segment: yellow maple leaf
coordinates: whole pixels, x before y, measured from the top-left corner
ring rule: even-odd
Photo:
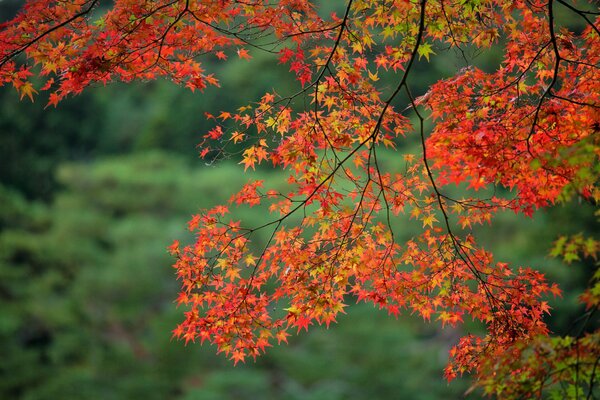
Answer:
[[[245,258],[245,263],[249,266],[255,266],[256,264],[257,258],[252,255],[253,254],[248,254]]]
[[[427,216],[422,219],[423,223],[423,227],[430,226],[428,227],[433,228],[433,223],[439,221],[435,218],[434,214],[428,214]]]
[[[33,94],[37,94],[38,93],[33,87],[32,83],[30,82],[25,82],[24,84],[20,86],[18,90],[20,93],[20,99],[22,100],[25,96],[29,97],[32,102],[34,101],[33,96]]]

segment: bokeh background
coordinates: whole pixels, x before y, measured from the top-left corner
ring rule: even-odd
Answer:
[[[367,304],[351,305],[331,328],[316,327],[291,339],[289,345],[272,347],[265,356],[235,367],[209,345],[185,344],[171,339],[171,331],[182,318],[184,310],[175,308],[178,286],[166,248],[175,240],[191,242],[185,221],[201,209],[223,202],[248,179],[281,180],[284,174],[264,167],[244,175],[236,157],[209,165],[199,158],[196,146],[210,127],[203,113],[234,109],[257,99],[273,87],[283,94],[296,90],[285,68],[267,55],[254,52],[252,61],[206,59],[206,64],[220,79],[223,87],[196,94],[166,81],[94,87],[54,108],[44,108],[45,98],[20,101],[14,88],[0,87],[0,399],[167,399],[190,400],[251,399],[461,399],[472,383],[467,376],[447,384],[442,373],[450,348],[464,332],[477,332],[480,327],[468,322],[462,328],[446,328],[406,315],[395,319]],[[493,226],[478,228],[477,235],[502,261],[539,268],[564,289],[564,298],[550,301],[554,309],[548,323],[556,334],[568,334],[581,310],[576,298],[591,276],[592,265],[584,260],[568,265],[547,255],[558,235],[599,231],[590,207],[575,201],[536,214],[532,219],[510,214],[499,215]],[[428,84],[461,68],[456,56],[450,53],[419,64],[411,86],[417,95],[425,92]],[[0,0],[0,22],[11,18],[23,1]],[[469,54],[479,67],[493,69],[499,61],[497,52],[484,55]],[[252,209],[237,212],[249,225],[257,225],[269,216]],[[408,238],[414,228],[408,222],[397,229]],[[393,151],[384,155],[385,162],[393,163],[397,156]],[[343,2],[324,2],[327,13]],[[476,390],[468,398],[480,398]]]

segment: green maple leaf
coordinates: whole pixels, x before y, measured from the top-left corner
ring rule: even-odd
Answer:
[[[426,43],[424,43],[420,45],[418,49],[419,59],[424,56],[427,60],[428,62],[430,53],[435,55],[435,53],[432,49],[430,44]]]

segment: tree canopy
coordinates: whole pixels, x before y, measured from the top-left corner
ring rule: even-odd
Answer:
[[[545,385],[561,380],[576,386],[575,395],[593,392],[599,360],[597,330],[576,341],[566,338],[550,341],[544,315],[550,311],[545,295],[560,296],[560,289],[534,268],[505,264],[480,245],[471,229],[478,224],[492,224],[496,215],[506,210],[530,217],[535,210],[575,198],[597,205],[600,200],[598,159],[600,155],[600,12],[594,2],[470,0],[349,0],[329,15],[309,0],[256,1],[116,0],[108,7],[97,0],[32,1],[13,19],[3,24],[0,34],[0,82],[14,86],[22,98],[32,99],[46,91],[49,107],[98,83],[166,78],[197,92],[219,84],[218,70],[207,71],[204,59],[226,63],[231,58],[250,59],[258,52],[272,53],[297,78],[296,92],[282,93],[278,87],[241,107],[206,116],[215,126],[204,135],[199,154],[210,163],[224,157],[238,157],[245,171],[269,164],[288,172],[285,185],[251,179],[226,203],[193,216],[188,225],[197,239],[192,245],[173,244],[174,266],[182,286],[178,303],[188,306],[184,320],[173,333],[186,342],[208,340],[236,363],[259,355],[274,342],[286,342],[290,331],[298,332],[316,323],[330,325],[351,299],[373,303],[393,315],[406,311],[453,326],[469,318],[483,323],[487,332],[485,336],[467,335],[450,351],[451,360],[445,371],[448,380],[464,372],[474,372],[489,393],[509,397],[541,395]],[[453,76],[439,76],[424,94],[412,91],[420,64],[448,51],[455,55],[457,67]],[[564,238],[556,242],[555,255],[596,257],[598,242],[592,238]],[[230,215],[233,207],[267,208],[273,217],[260,225],[249,226]],[[501,49],[501,61],[491,70],[478,66],[476,55]],[[591,314],[600,302],[598,281],[582,298]],[[419,224],[420,232],[404,241],[396,221]],[[253,253],[249,245],[261,230],[269,233],[261,251]],[[393,161],[380,156],[385,149],[395,151]],[[562,374],[576,364],[576,375]]]

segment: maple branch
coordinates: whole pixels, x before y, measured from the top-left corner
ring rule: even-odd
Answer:
[[[322,67],[317,77],[309,84],[299,92],[290,97],[296,97],[305,92],[310,88],[316,85],[320,82],[324,75],[325,71],[329,70],[329,66],[334,56],[336,51],[340,44],[345,28],[346,28],[353,0],[349,0],[347,4],[343,18],[340,24],[335,26],[340,28],[338,35],[335,41],[332,49],[325,63]]]
[[[164,43],[168,34],[173,27],[182,19],[186,12],[189,12],[189,0],[186,0],[184,9],[178,13],[177,17],[170,23],[160,37],[150,43],[158,43],[158,49],[156,57],[156,60],[154,64],[148,67],[148,69],[152,68],[153,66],[158,64],[158,63],[162,57],[161,53],[164,46]],[[152,15],[161,8],[159,7],[149,15]],[[176,3],[173,2],[168,4],[170,5]],[[149,45],[144,47],[150,47]],[[166,3],[164,6],[167,7]],[[142,25],[140,23],[138,26]]]
[[[451,37],[454,44],[458,49],[466,65],[470,64],[469,63],[469,62],[464,51],[460,45],[459,45],[457,40],[455,37],[450,20],[447,15],[444,5],[444,1],[440,1],[441,9],[444,16],[444,18],[448,26],[448,29]]]
[[[425,29],[425,13],[427,0],[421,0],[421,6],[420,11],[418,32],[415,41],[416,42],[399,84],[397,86],[394,91],[389,97],[385,103],[374,128],[371,136],[375,137],[379,132],[380,127],[383,121],[384,116],[391,103],[405,85],[406,85],[408,76],[413,64],[416,59],[421,42]]]
[[[539,49],[525,68],[523,68],[521,72],[511,81],[507,84],[497,89],[487,92],[483,93],[478,97],[482,97],[488,95],[496,94],[500,93],[513,86],[517,84],[522,80],[525,75],[531,68],[536,60],[541,56],[543,51],[552,43],[549,41],[541,47]]]
[[[395,241],[394,236],[394,231],[391,222],[391,217],[390,213],[391,213],[390,207],[385,191],[385,187],[381,173],[377,157],[377,150],[374,142],[373,144],[373,153],[375,166],[381,190],[380,192],[383,197],[384,203],[385,204],[386,220],[391,236],[391,240],[392,244]]]
[[[218,26],[204,20],[198,17],[194,11],[188,10],[194,19],[202,24],[208,26],[214,30],[227,35],[232,36],[239,40],[243,43],[257,49],[274,54],[277,54],[277,52],[270,50],[268,50],[261,46],[256,44],[242,36],[240,32],[235,32]],[[265,25],[262,28],[261,34],[267,31],[268,29]]]
[[[559,52],[557,41],[554,29],[554,23],[553,0],[548,0],[548,23],[550,39],[555,57],[554,67],[552,79],[550,83],[544,91],[536,107],[530,131],[526,140],[527,149],[529,154],[533,157],[535,157],[531,151],[530,145],[530,141],[535,132],[535,130],[539,120],[539,116],[545,97],[548,96],[554,86],[558,80],[559,67],[562,59]]]
[[[573,332],[579,322],[583,320],[579,329],[579,330],[575,336],[577,339],[583,336],[585,332],[587,326],[596,312],[598,311],[598,305],[588,310],[573,321],[571,327],[568,332],[569,333]]]
[[[305,35],[328,32],[336,29],[344,23],[335,24],[334,26],[306,30],[296,24],[298,31],[291,33],[286,33],[284,37],[270,42],[259,44],[255,43],[242,34],[244,30],[236,32],[230,29],[226,29],[206,21],[198,16],[195,11],[189,9],[188,11],[196,21],[209,27],[216,31],[235,38],[245,44],[249,46],[268,53],[274,54],[278,54],[278,51],[272,50],[275,48],[287,39]],[[263,35],[273,27],[270,24],[266,23],[262,25],[254,25],[260,31],[255,35]],[[267,49],[266,46],[272,46],[272,49]],[[246,27],[245,29],[250,29],[250,27]]]
[[[486,282],[479,275],[479,271],[475,270],[472,262],[464,259],[462,254],[463,252],[460,247],[450,225],[449,217],[442,200],[442,194],[438,188],[432,173],[427,155],[427,149],[425,140],[424,125],[424,118],[419,111],[415,102],[415,99],[407,86],[406,92],[412,104],[413,109],[419,120],[419,127],[420,141],[423,154],[423,160],[425,168],[433,189],[436,195],[438,206],[443,215],[447,231],[451,238],[458,255],[469,267],[476,277],[483,283]]]
[[[590,103],[582,102],[568,98],[558,95],[554,93],[550,92],[549,96],[575,104],[582,106],[600,109],[600,105]]]
[[[484,278],[471,259],[464,246],[459,242],[450,225],[449,217],[442,200],[443,196],[438,188],[434,178],[428,161],[424,130],[424,118],[419,111],[411,92],[408,86],[406,86],[406,91],[415,112],[419,120],[421,145],[423,154],[423,161],[429,179],[434,190],[439,208],[442,213],[447,231],[457,255],[464,263],[471,272],[477,281],[481,283],[490,304],[496,311],[505,315],[508,321],[514,320],[507,310],[502,307],[502,302],[495,297],[489,287],[489,282]]]
[[[276,233],[280,227],[283,221],[281,218],[280,220],[276,221],[276,225],[271,234],[267,242],[264,247],[265,251],[262,251],[258,259],[255,264],[250,276],[248,283],[245,288],[245,294],[239,304],[233,309],[229,315],[229,317],[235,314],[243,304],[246,305],[247,297],[250,291],[250,289],[255,278],[256,272],[264,257],[267,249],[268,249],[274,238]],[[251,231],[251,232],[255,231],[256,229]]]
[[[595,25],[588,17],[588,15],[600,15],[600,12],[585,11],[578,9],[567,3],[563,0],[556,0],[557,2],[577,14],[586,21],[589,26],[600,36],[600,31]]]
[[[0,68],[2,68],[6,63],[25,51],[30,47],[51,33],[61,28],[90,13],[93,8],[98,2],[100,0],[91,0],[91,3],[87,9],[80,12],[76,14],[64,21],[46,30],[37,36],[30,40],[24,45],[17,49],[12,51],[6,55],[4,55],[0,61]]]

